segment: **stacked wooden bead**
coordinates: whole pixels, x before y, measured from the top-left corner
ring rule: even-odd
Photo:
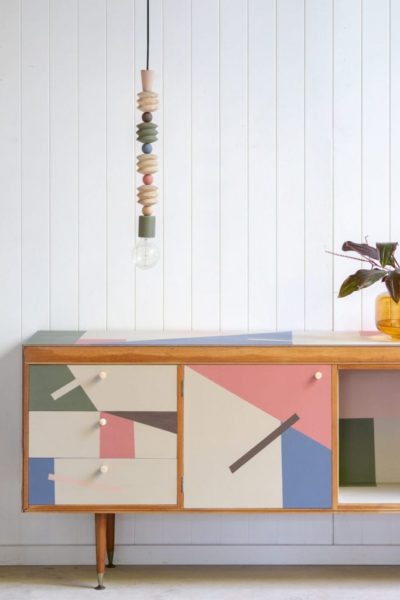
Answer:
[[[138,94],[137,108],[142,112],[142,123],[137,125],[137,139],[142,145],[142,154],[137,157],[137,171],[143,175],[143,185],[138,187],[138,203],[142,205],[142,214],[139,218],[139,237],[144,237],[146,238],[155,237],[155,218],[153,215],[153,207],[158,201],[158,190],[157,186],[153,185],[153,176],[158,170],[158,164],[157,157],[153,152],[153,148],[152,144],[157,141],[157,126],[153,121],[153,112],[158,109],[158,94],[151,90],[154,78],[154,72],[150,70],[142,70],[141,73],[143,91]]]

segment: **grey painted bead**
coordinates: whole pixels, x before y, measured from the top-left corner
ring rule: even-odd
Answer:
[[[142,150],[144,154],[150,154],[152,152],[153,148],[151,144],[150,143],[146,143],[142,145]]]

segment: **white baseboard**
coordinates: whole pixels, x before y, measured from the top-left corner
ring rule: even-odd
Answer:
[[[400,565],[400,545],[375,546],[365,545],[270,545],[134,545],[122,545],[116,547],[115,560],[117,564],[143,565],[294,565]],[[16,545],[14,546],[0,546],[0,565],[86,565],[95,563],[95,546],[87,545],[72,546],[64,545]]]

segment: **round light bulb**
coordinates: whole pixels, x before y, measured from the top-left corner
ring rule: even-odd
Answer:
[[[158,262],[159,256],[159,251],[157,247],[152,238],[140,238],[136,246],[134,258],[136,266],[141,269],[147,269],[152,267]]]

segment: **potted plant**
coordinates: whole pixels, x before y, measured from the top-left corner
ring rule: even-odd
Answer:
[[[370,286],[377,282],[384,282],[387,291],[377,296],[375,311],[376,325],[378,329],[394,338],[400,338],[400,266],[395,256],[395,252],[398,246],[398,242],[376,243],[376,246],[372,246],[367,243],[358,244],[347,240],[342,247],[342,251],[358,253],[358,257],[349,257],[345,255],[339,255],[361,261],[369,264],[369,268],[360,269],[346,278],[342,284],[338,294],[339,298],[346,297],[354,292]]]

